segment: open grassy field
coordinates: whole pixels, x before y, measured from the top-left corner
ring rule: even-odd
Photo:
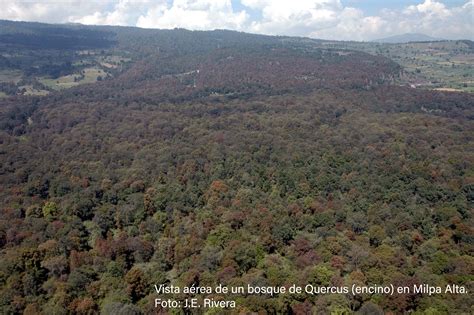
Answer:
[[[0,69],[0,83],[8,82],[17,83],[20,81],[22,76],[22,72],[18,70],[11,70],[7,69],[3,70]]]
[[[0,41],[0,62],[0,79],[0,84],[4,83],[0,90],[4,95],[45,95],[52,91],[57,91],[74,87],[83,84],[93,83],[112,76],[124,69],[124,65],[130,63],[132,59],[125,53],[121,54],[111,50],[98,49],[80,50],[43,50],[27,49],[9,46],[3,46]]]
[[[82,84],[93,83],[99,80],[108,74],[103,70],[95,67],[93,68],[86,68],[78,73],[73,74],[60,77],[56,79],[49,78],[45,77],[39,78],[37,80],[46,86],[51,88],[55,90],[60,90],[70,88]]]
[[[19,87],[22,94],[25,95],[30,95],[43,96],[49,94],[49,91],[35,88],[31,85],[25,85]]]

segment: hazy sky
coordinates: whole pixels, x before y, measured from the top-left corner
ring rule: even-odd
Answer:
[[[44,1],[0,0],[0,19],[59,23],[74,22],[86,24],[124,25],[150,28],[172,28],[179,27],[196,30],[227,29],[266,34],[306,36],[316,38],[348,40],[369,40],[404,33],[422,33],[436,37],[450,39],[468,38],[474,40],[474,0],[384,0],[158,0],[101,0],[97,1],[79,0],[48,0]]]

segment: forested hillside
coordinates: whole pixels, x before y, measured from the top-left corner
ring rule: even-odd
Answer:
[[[411,294],[399,295],[341,294],[285,296],[237,295],[235,309],[155,309],[155,284],[208,286],[252,284],[266,286],[312,285],[335,286],[358,284],[435,285],[458,284],[474,290],[473,225],[474,181],[474,96],[469,93],[421,90],[399,84],[407,69],[389,58],[348,47],[336,47],[297,38],[261,36],[227,31],[148,30],[134,28],[57,25],[0,21],[0,220],[0,313],[5,314],[257,314],[455,314],[468,314],[474,312],[473,294]]]

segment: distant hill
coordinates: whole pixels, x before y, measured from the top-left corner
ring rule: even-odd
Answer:
[[[399,43],[418,42],[440,41],[444,39],[436,38],[424,34],[414,33],[405,33],[407,34],[396,35],[388,37],[375,40],[372,41],[374,42],[385,43]]]

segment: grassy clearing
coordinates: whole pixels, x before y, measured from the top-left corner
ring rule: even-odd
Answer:
[[[12,82],[16,84],[20,81],[22,76],[22,72],[18,70],[0,70],[0,83]]]
[[[130,58],[123,57],[121,56],[114,55],[110,56],[106,56],[98,58],[98,62],[99,62],[101,66],[105,67],[110,69],[119,67],[122,64],[131,60]]]
[[[38,78],[38,82],[39,81],[46,86],[51,88],[55,90],[60,90],[70,88],[81,84],[92,83],[98,81],[99,77],[105,77],[107,74],[102,70],[98,68],[87,68],[78,73],[60,77],[56,79],[46,78]]]
[[[82,83],[92,83],[97,81],[99,77],[103,77],[107,74],[102,70],[97,68],[87,68],[83,70],[84,79],[79,82]]]
[[[40,90],[36,89],[31,85],[25,85],[19,87],[20,90],[24,90],[23,95],[29,95],[34,96],[32,95],[40,96],[44,96],[50,93],[46,90]]]

